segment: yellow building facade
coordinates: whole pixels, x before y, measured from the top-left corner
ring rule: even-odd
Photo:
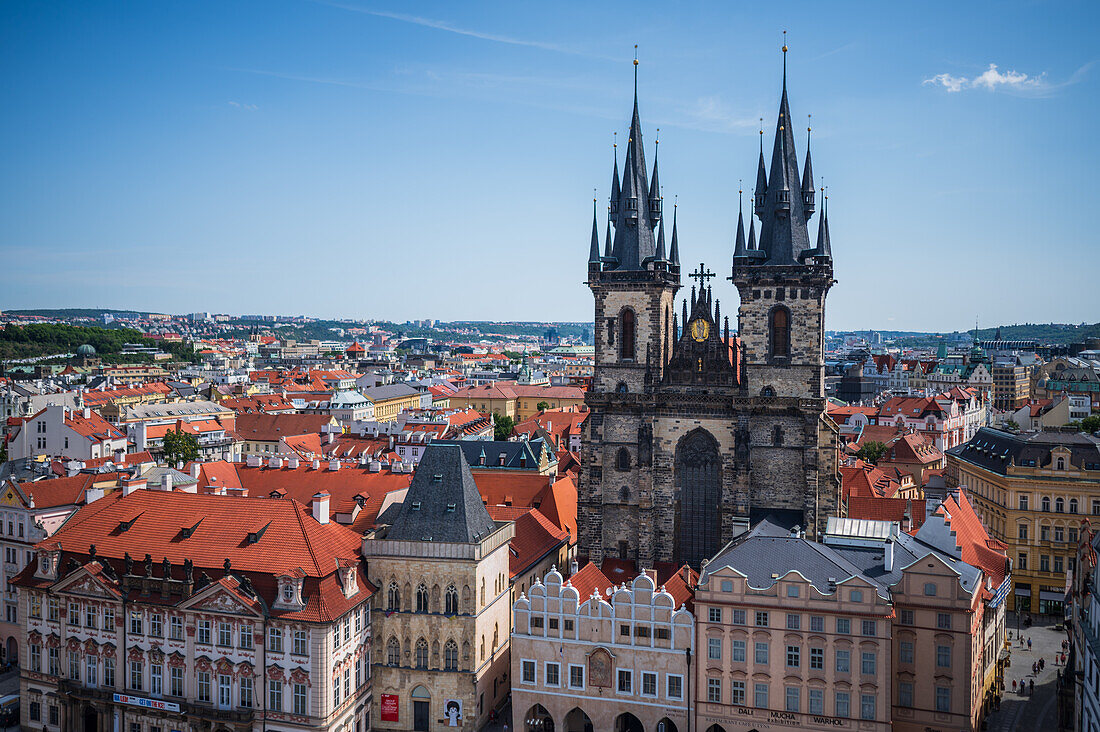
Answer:
[[[1008,544],[1013,576],[1012,607],[1017,611],[1058,615],[1062,613],[1068,573],[1075,568],[1075,548],[1083,521],[1100,515],[1100,439],[1079,433],[1048,431],[1016,434],[983,427],[970,442],[948,450],[947,486],[963,486],[991,536]]]

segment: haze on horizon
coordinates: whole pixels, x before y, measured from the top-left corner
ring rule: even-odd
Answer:
[[[1100,311],[1095,182],[1099,142],[1088,130],[1098,111],[1096,58],[1087,40],[1097,29],[1100,10],[1092,3],[1036,4],[883,6],[790,2],[779,8],[634,3],[628,6],[569,3],[535,9],[504,3],[477,4],[283,0],[275,2],[84,5],[5,5],[0,11],[0,86],[9,114],[0,119],[0,267],[5,274],[0,309],[94,307],[180,312],[270,313],[394,319],[587,321],[592,318],[592,299],[584,285],[594,186],[602,218],[610,181],[612,131],[625,138],[631,106],[633,45],[640,44],[639,101],[648,158],[660,126],[660,168],[666,207],[678,199],[682,260],[728,273],[740,180],[748,193],[754,183],[760,117],[771,140],[780,93],[782,29],[788,29],[790,102],[796,125],[813,113],[813,171],[829,188],[831,230],[838,284],[829,295],[827,329],[950,331],[1017,322],[1092,322]],[[731,312],[737,292],[720,279],[714,293]],[[805,156],[804,124],[797,155]]]

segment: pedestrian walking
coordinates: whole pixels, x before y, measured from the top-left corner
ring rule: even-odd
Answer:
[[[1039,670],[1042,671],[1045,667],[1045,658],[1040,658],[1039,661]]]
[[[1013,692],[1016,693],[1017,689],[1017,681],[1014,679],[1012,683]]]
[[[1028,650],[1031,651],[1032,647],[1032,640],[1030,636],[1027,640],[1027,642]]]
[[[1034,690],[1034,679],[1030,679],[1032,680],[1029,680],[1029,694],[1033,694]]]

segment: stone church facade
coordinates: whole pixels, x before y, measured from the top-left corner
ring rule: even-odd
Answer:
[[[800,174],[790,121],[784,56],[783,88],[770,166],[766,167],[762,141],[753,207],[760,234],[751,215],[748,237],[740,214],[730,279],[738,289],[737,334],[734,338],[707,281],[715,276],[702,265],[689,276],[697,280],[676,313],[676,295],[683,285],[675,211],[668,250],[656,160],[647,176],[636,92],[623,173],[615,160],[605,245],[601,254],[598,223],[594,212],[587,281],[595,299],[595,372],[586,400],[592,414],[585,424],[578,508],[580,553],[597,563],[608,557],[631,559],[648,568],[662,561],[700,566],[744,527],[767,515],[816,537],[823,531],[828,515],[844,515],[837,473],[837,428],[824,413],[824,301],[834,279],[826,213],[819,217],[816,247],[810,245],[807,222],[816,210],[810,151]]]

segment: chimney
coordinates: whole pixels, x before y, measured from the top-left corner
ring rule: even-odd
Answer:
[[[147,482],[145,479],[137,478],[127,478],[120,481],[124,496],[127,496],[137,490],[142,490],[147,488]]]
[[[372,473],[378,473],[381,469],[381,465],[380,461],[376,460],[370,460],[368,467],[368,471]]]
[[[269,468],[282,468],[282,458],[277,456],[272,456],[269,461]]]
[[[161,480],[160,489],[167,492],[171,492],[173,488],[173,478],[171,473],[166,472],[162,475]]]
[[[90,487],[85,490],[85,505],[89,504],[103,497],[105,493],[103,488]]]
[[[201,470],[201,463],[195,460],[190,467],[190,473],[191,477],[197,480],[199,477]]]
[[[314,519],[320,524],[329,524],[329,501],[330,497],[328,493],[323,491],[313,495],[312,508],[312,514]]]
[[[892,539],[887,539],[884,544],[884,570],[888,572],[893,571],[894,559],[894,544]]]
[[[328,432],[326,437],[326,441],[328,444],[332,444],[334,442],[335,438],[335,434],[332,432]]]
[[[312,469],[315,470],[320,470],[320,460],[315,458],[312,462]]]
[[[126,453],[124,449],[116,449],[114,452],[114,462],[117,464],[121,464],[125,462]]]
[[[85,407],[82,411],[82,416],[86,419],[90,419],[92,412],[92,411],[89,407]]]
[[[261,463],[261,459],[259,455],[249,454],[246,459],[246,463],[247,467],[260,467]]]
[[[299,459],[297,456],[293,456],[287,459],[287,467],[291,469],[298,469],[299,465]]]
[[[575,558],[570,561],[569,568],[569,576],[575,575],[579,570],[578,561]]]
[[[329,466],[329,471],[337,471],[340,467],[340,460],[335,458],[330,461]]]

